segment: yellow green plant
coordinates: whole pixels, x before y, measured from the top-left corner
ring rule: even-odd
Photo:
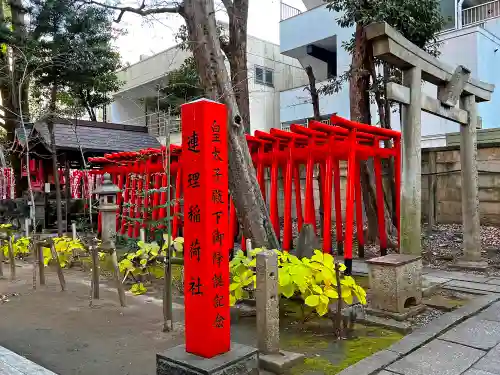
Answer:
[[[355,281],[351,276],[346,276],[341,273],[345,270],[344,264],[339,264],[340,294],[336,274],[336,266],[333,256],[325,254],[316,249],[312,258],[304,258],[300,259],[289,253],[275,250],[278,255],[278,278],[280,294],[286,298],[298,297],[302,299],[307,306],[320,316],[327,314],[329,305],[340,298],[348,304],[352,303],[355,296],[361,304],[366,304],[366,292]],[[230,290],[230,299],[231,305],[244,298],[248,298],[250,290],[255,287],[255,278],[256,254],[263,250],[255,249],[250,254],[250,259],[241,251],[237,252],[230,264],[231,279]]]
[[[75,257],[81,255],[85,250],[83,245],[79,239],[73,240],[73,237],[64,236],[60,237],[53,238],[54,246],[58,256],[61,267],[65,268],[72,262]],[[43,251],[44,265],[47,266],[52,259],[51,251],[49,247],[43,247]]]
[[[165,252],[168,246],[169,240],[170,237],[170,243],[173,248],[172,255],[174,257],[183,257],[184,239],[183,237],[178,237],[174,239],[171,238],[169,234],[165,234],[163,235],[164,243],[162,248],[162,252]]]
[[[137,245],[139,249],[134,252],[129,252],[124,255],[119,263],[119,271],[124,274],[124,280],[130,278],[134,282],[130,290],[133,294],[137,295],[146,293],[147,289],[144,285],[143,281],[153,278],[158,279],[163,277],[164,273],[164,263],[158,260],[158,256],[165,257],[168,244],[168,238],[167,238],[161,250],[159,245],[156,242],[146,243],[140,240]],[[170,242],[173,247],[173,257],[183,253],[183,248],[184,238],[178,237]]]
[[[30,245],[30,239],[27,237],[21,237],[15,241],[15,237],[12,235],[11,237],[14,256],[17,258],[24,258],[30,254],[29,243]],[[6,259],[9,256],[8,251],[8,245],[7,241],[3,241],[2,248],[3,254]],[[1,224],[4,225],[6,224]]]
[[[4,232],[12,229],[12,224],[8,223],[3,223],[5,224],[0,224],[0,231],[4,231]]]

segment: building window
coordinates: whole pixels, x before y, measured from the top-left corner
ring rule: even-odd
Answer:
[[[266,86],[274,87],[274,72],[273,70],[258,66],[255,66],[255,82],[259,84],[268,85]]]

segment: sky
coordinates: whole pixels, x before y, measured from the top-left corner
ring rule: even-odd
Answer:
[[[179,27],[183,24],[183,20],[180,16],[167,14],[161,15],[155,15],[147,19],[131,13],[125,15],[118,26],[126,31],[126,35],[120,36],[115,43],[121,55],[124,64],[128,63],[132,64],[140,60],[141,55],[152,55],[175,45],[175,36]],[[279,40],[280,0],[253,0],[249,0],[249,8],[248,31],[250,35],[278,44]],[[216,6],[217,18],[221,20],[227,20],[224,7],[216,0]],[[306,10],[301,0],[281,0],[285,3],[302,10]],[[124,5],[137,5],[137,0],[127,0],[120,2]]]

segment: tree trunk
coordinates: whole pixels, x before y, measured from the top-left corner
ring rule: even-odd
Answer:
[[[367,55],[366,58],[368,62],[368,67],[372,80],[374,89],[373,90],[376,104],[378,109],[380,124],[382,128],[390,129],[390,105],[387,99],[387,81],[389,72],[386,64],[384,64],[384,95],[383,97],[378,85],[376,69],[373,57],[373,51],[371,47],[371,44],[366,41],[367,45],[366,51]],[[384,206],[386,221],[386,227],[387,235],[393,234],[396,232],[395,221],[396,221],[395,214],[395,186],[393,161],[389,159],[388,168],[388,178],[390,182],[389,186],[384,187]],[[383,142],[386,148],[392,147],[391,140],[387,140]],[[390,199],[391,204],[389,207],[389,200]]]
[[[244,129],[247,134],[251,134],[248,80],[247,53],[247,38],[248,0],[234,0],[232,5],[227,5],[229,18],[229,43],[225,51],[229,62],[230,68],[231,81],[233,88],[234,94],[241,118],[244,125]]]
[[[309,90],[311,97],[311,101],[313,108],[313,114],[314,120],[319,121],[321,120],[321,117],[319,103],[319,95],[316,86],[316,79],[313,70],[311,66],[307,66],[305,69],[309,82]],[[319,208],[320,223],[321,233],[323,233],[324,203],[324,198],[322,194],[319,194],[319,199],[320,203]],[[318,182],[319,192],[323,191],[321,185],[325,176],[323,176],[321,168],[318,168]]]
[[[371,124],[370,104],[369,93],[369,72],[366,66],[366,39],[363,26],[359,22],[356,26],[355,37],[355,48],[352,57],[351,67],[352,71],[349,82],[350,96],[350,114],[351,120],[366,124]],[[377,221],[376,201],[375,186],[371,183],[372,179],[370,174],[373,174],[373,168],[369,168],[368,163],[361,160],[360,167],[360,173],[363,195],[363,200],[368,223],[368,241],[373,242],[377,239],[377,230],[378,226]]]
[[[244,133],[244,124],[238,110],[238,105],[228,73],[224,64],[224,58],[217,33],[213,0],[202,1],[194,0],[185,0],[184,5],[180,12],[186,22],[190,43],[202,84],[208,97],[216,100],[222,98],[228,109],[229,180],[229,186],[239,219],[242,224],[246,238],[251,238],[256,247],[278,248],[279,244],[271,224],[266,206],[259,187]]]
[[[316,78],[315,78],[313,70],[311,66],[307,66],[305,70],[307,74],[309,82],[309,90],[310,92],[313,109],[313,114],[314,118],[316,121],[320,121],[321,119],[319,103],[319,95],[316,86]]]
[[[60,183],[58,167],[57,152],[57,148],[55,140],[54,125],[54,120],[56,108],[57,92],[57,85],[54,83],[51,89],[51,94],[49,106],[49,114],[47,118],[47,124],[49,132],[51,143],[52,160],[53,174],[55,186],[56,198],[56,206],[57,220],[58,236],[62,237],[63,233],[63,227],[62,204],[61,188]]]
[[[95,112],[93,108],[89,107],[88,106],[87,112],[88,110],[89,117],[91,121],[97,121],[96,113]]]
[[[4,127],[6,131],[6,136],[7,144],[12,145],[15,140],[15,131],[17,123],[17,119],[16,115],[18,112],[13,102],[16,86],[13,81],[12,73],[10,66],[8,52],[0,51],[0,92],[2,99],[2,105],[4,108]],[[20,198],[27,185],[21,177],[21,159],[18,154],[12,152],[11,154],[5,156],[10,156],[10,163],[15,179],[16,196]],[[4,6],[0,7],[0,25],[4,25],[7,27],[5,20]]]
[[[23,4],[23,0],[7,0],[11,8],[13,34],[18,46],[12,49],[13,55],[13,66],[14,68],[12,86],[14,104],[17,108],[16,114],[20,114],[20,109],[22,110],[23,118],[25,122],[29,121],[29,78],[28,76],[24,77],[24,72],[26,64],[25,55],[26,51],[24,49],[26,42],[27,36],[25,15],[27,11]],[[18,85],[22,85],[21,92],[21,97],[19,97]]]
[[[371,64],[370,50],[362,24],[358,23],[356,26],[355,37],[355,47],[351,65],[352,73],[350,79],[350,114],[353,121],[367,124],[371,124],[370,101],[369,95]],[[376,191],[374,180],[374,175],[373,160],[367,162],[362,160],[360,167],[361,169],[360,174],[363,193],[363,200],[368,223],[367,241],[371,242],[375,242],[378,236],[378,229]],[[386,220],[386,230],[387,234],[393,234],[395,229],[392,223],[392,218],[384,203],[384,208]],[[389,248],[395,246],[388,239]],[[382,105],[382,115],[384,112]]]

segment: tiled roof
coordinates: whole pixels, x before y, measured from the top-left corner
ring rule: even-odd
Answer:
[[[85,151],[106,152],[135,151],[146,148],[158,148],[160,145],[156,138],[147,133],[147,127],[131,126],[117,124],[86,121],[81,120],[75,121],[64,119],[56,119],[54,126],[56,147],[59,149],[78,149],[80,145]],[[45,121],[35,123],[35,130],[43,139],[47,145],[51,145],[48,127]]]

